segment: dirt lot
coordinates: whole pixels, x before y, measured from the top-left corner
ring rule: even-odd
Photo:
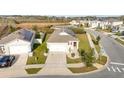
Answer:
[[[53,25],[64,25],[66,23],[20,23],[22,24],[17,24],[17,27],[26,28],[32,28],[33,26],[42,27]]]

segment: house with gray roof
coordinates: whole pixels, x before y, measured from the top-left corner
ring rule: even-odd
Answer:
[[[33,47],[35,36],[35,32],[27,29],[22,29],[18,30],[10,34],[9,35],[2,38],[0,38],[0,53],[3,54],[7,54],[7,55],[11,54],[15,54],[30,53],[31,52]]]
[[[47,48],[48,48],[50,52],[63,52],[67,53],[70,52],[75,49],[78,50],[79,41],[77,37],[76,39],[75,33],[68,29],[64,28],[63,29],[61,28],[62,29],[57,29],[52,33],[47,42]]]

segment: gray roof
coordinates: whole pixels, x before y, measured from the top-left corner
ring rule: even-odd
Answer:
[[[63,43],[71,41],[78,41],[78,40],[75,36],[74,32],[70,31],[72,30],[66,29],[58,29],[54,31],[49,38],[47,42],[50,43]],[[69,35],[60,35],[61,32],[64,32],[68,34]]]
[[[23,40],[29,42],[31,41],[35,34],[36,33],[32,31],[27,29],[20,29],[22,30],[18,30],[12,33],[5,37],[1,39],[0,40],[0,44],[4,44],[9,43],[9,42],[14,40],[17,39]]]

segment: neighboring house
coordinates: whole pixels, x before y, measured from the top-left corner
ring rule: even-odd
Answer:
[[[115,20],[105,20],[101,21],[97,20],[73,20],[69,23],[72,25],[78,25],[82,24],[83,25],[88,24],[90,28],[99,28],[103,29],[112,28],[116,26],[124,24],[123,23],[123,21]]]
[[[47,42],[47,48],[48,48],[50,52],[62,52],[69,53],[76,49],[77,51],[78,49],[79,41],[75,36],[75,35],[71,30],[67,29],[57,29],[59,30],[55,30],[51,35]]]
[[[76,26],[80,24],[80,21],[74,20],[73,19],[70,23],[70,25]]]
[[[118,32],[122,35],[124,35],[124,25],[120,25],[120,26],[113,27],[112,33],[113,32]]]
[[[31,52],[33,47],[35,36],[35,32],[32,31],[27,29],[22,29],[17,31],[16,31],[3,38],[0,39],[0,52],[3,54],[7,54],[7,55],[11,54],[15,54],[30,53]]]

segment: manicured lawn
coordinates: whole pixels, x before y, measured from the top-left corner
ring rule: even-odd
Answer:
[[[44,52],[45,52],[47,47],[46,46],[46,42],[48,38],[50,35],[49,34],[47,35],[46,36],[45,40],[41,45],[37,46],[35,44],[33,52],[33,56],[28,58],[27,63],[27,65],[32,64],[44,64],[46,60],[46,56],[44,56]]]
[[[77,38],[80,40],[79,45],[79,50],[83,49],[84,50],[87,52],[88,52],[92,49],[91,48],[89,44],[88,38],[87,38],[86,34],[76,34]]]
[[[97,60],[98,63],[102,65],[105,65],[107,61],[107,57],[105,56],[101,56],[100,59]]]
[[[69,59],[71,58],[67,57],[67,64],[72,64],[79,63],[83,62],[81,60],[81,58],[73,59]]]
[[[121,44],[124,45],[124,41],[121,40],[117,38],[115,40]]]
[[[93,71],[97,69],[96,67],[92,66],[90,67],[86,67],[74,68],[67,68],[73,73],[81,73]]]
[[[79,43],[79,50],[83,49],[84,50],[87,52],[91,50],[88,39],[87,38],[86,34],[76,34],[76,35],[80,42]],[[81,58],[73,59],[71,59],[67,57],[67,64],[81,63],[82,62]]]
[[[40,68],[28,68],[30,69],[25,69],[28,74],[36,74],[42,69]]]
[[[100,52],[100,46],[97,44],[96,44],[93,42],[98,53]],[[90,34],[90,35],[92,39],[92,41],[96,41],[95,37],[94,36]]]

